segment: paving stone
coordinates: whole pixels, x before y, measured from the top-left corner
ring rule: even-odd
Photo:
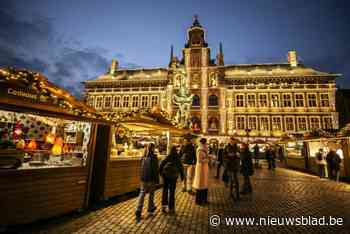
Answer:
[[[209,204],[205,206],[197,206],[194,201],[195,197],[181,191],[180,183],[176,193],[176,214],[175,216],[160,213],[161,203],[161,189],[156,192],[155,199],[157,210],[154,215],[150,215],[144,210],[141,222],[136,224],[134,215],[137,199],[136,197],[78,217],[63,217],[43,225],[31,227],[31,231],[27,229],[21,233],[95,233],[178,233],[182,234],[193,233],[309,233],[350,233],[350,185],[327,180],[320,180],[318,177],[278,167],[275,172],[268,171],[265,167],[255,171],[252,181],[254,191],[252,195],[241,196],[241,200],[237,202],[232,200],[222,182],[210,176]],[[225,217],[257,218],[268,217],[280,218],[285,217],[300,217],[302,216],[321,217],[325,216],[340,217],[344,219],[344,226],[293,226],[289,225],[271,226],[243,225],[227,226],[223,224]],[[209,217],[213,215],[220,215],[222,223],[218,227],[209,226]],[[242,178],[240,178],[240,186],[242,183]]]

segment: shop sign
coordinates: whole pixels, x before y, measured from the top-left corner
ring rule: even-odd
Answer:
[[[38,100],[38,96],[35,94],[27,92],[24,90],[17,90],[12,88],[8,88],[7,90],[7,94],[20,97],[31,99],[36,101]]]

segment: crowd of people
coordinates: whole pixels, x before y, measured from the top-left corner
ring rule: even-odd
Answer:
[[[227,144],[222,143],[214,150],[209,147],[205,138],[201,138],[197,145],[193,139],[187,138],[182,146],[173,145],[165,159],[159,163],[155,151],[155,146],[152,142],[146,146],[144,154],[141,161],[140,174],[141,185],[136,212],[136,220],[140,221],[146,193],[149,193],[148,208],[148,212],[153,213],[156,209],[154,202],[154,194],[161,176],[163,183],[162,199],[161,203],[162,205],[161,212],[175,215],[175,193],[178,179],[180,178],[182,182],[182,192],[186,192],[195,197],[195,203],[198,205],[204,205],[208,203],[208,192],[209,168],[217,169],[215,179],[223,181],[229,192],[230,197],[236,201],[239,201],[241,195],[247,195],[252,194],[253,190],[250,178],[254,173],[254,168],[262,168],[259,164],[259,159],[265,158],[268,165],[268,169],[274,171],[276,167],[276,158],[284,163],[284,158],[283,151],[281,146],[266,146],[263,156],[258,144],[253,144],[250,151],[248,143],[238,143],[235,138],[231,138]],[[330,177],[339,180],[339,175],[341,159],[337,153],[332,150],[326,155],[321,148],[316,156],[317,163],[319,167],[320,177],[325,177],[327,172]],[[240,188],[239,179],[240,174],[243,178],[243,184]],[[255,162],[253,165],[253,158]]]
[[[194,143],[194,139],[187,138],[181,147],[175,145],[171,147],[170,152],[165,159],[159,163],[155,150],[155,146],[152,142],[146,146],[144,154],[141,160],[140,175],[141,184],[139,197],[135,214],[137,221],[140,221],[145,198],[146,194],[149,194],[148,205],[147,211],[152,214],[156,209],[154,202],[154,194],[161,177],[163,182],[162,199],[161,203],[162,205],[161,212],[175,215],[175,192],[178,179],[180,178],[183,184],[182,192],[186,192],[195,197],[195,203],[198,205],[204,205],[208,203],[209,164],[211,160],[207,143],[207,139],[203,138],[199,140],[198,145]],[[234,138],[231,138],[227,145],[222,143],[216,154],[217,155],[215,165],[217,163],[216,178],[220,180],[221,168],[224,168],[222,179],[229,188],[230,195],[236,200],[240,200],[240,195],[251,194],[253,190],[250,179],[254,172],[252,152],[251,154],[248,144],[243,143],[239,146]],[[243,184],[241,190],[239,187],[239,174],[243,175]]]

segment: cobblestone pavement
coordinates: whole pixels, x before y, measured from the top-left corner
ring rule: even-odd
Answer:
[[[149,215],[144,211],[141,223],[135,223],[134,214],[137,198],[133,198],[89,213],[79,217],[65,217],[31,228],[30,233],[182,233],[261,233],[350,233],[350,185],[326,180],[321,180],[317,177],[294,171],[280,168],[273,172],[263,169],[257,169],[252,179],[254,192],[251,196],[244,195],[239,202],[233,201],[229,196],[222,182],[210,177],[211,186],[209,192],[209,205],[203,206],[197,206],[194,202],[194,196],[182,192],[178,185],[176,196],[176,216],[162,214],[158,208],[154,215]],[[270,217],[305,217],[310,216],[315,217],[330,216],[344,219],[344,224],[340,226],[290,226],[286,225],[276,226],[239,225],[231,226],[224,225],[224,217],[252,217],[256,218],[263,217]],[[214,228],[209,225],[209,218],[213,215],[220,215],[222,224]],[[156,192],[156,206],[160,208],[161,189]]]

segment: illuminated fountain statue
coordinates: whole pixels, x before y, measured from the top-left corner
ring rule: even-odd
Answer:
[[[181,126],[185,128],[189,127],[190,123],[190,110],[192,103],[193,94],[190,94],[188,89],[186,85],[186,73],[182,70],[178,77],[179,83],[179,89],[177,93],[173,95],[173,101],[178,107],[179,108],[176,114],[175,118],[176,120],[180,125]]]

